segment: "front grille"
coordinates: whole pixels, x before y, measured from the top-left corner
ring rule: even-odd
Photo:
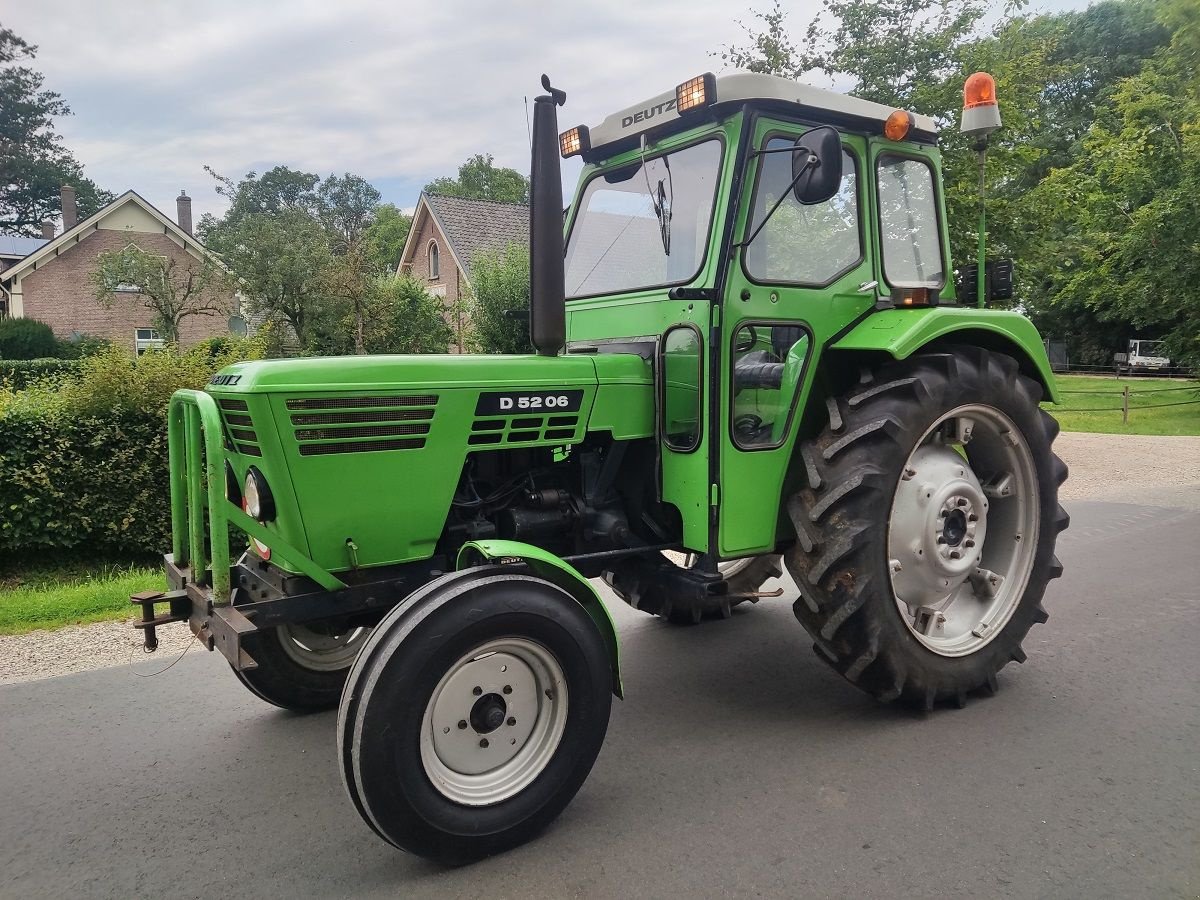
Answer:
[[[223,422],[225,437],[224,443],[227,451],[260,458],[262,454],[252,418],[249,413],[247,400],[235,398],[218,398],[217,402]]]
[[[468,444],[472,446],[489,446],[553,442],[562,443],[573,443],[582,439],[580,420],[578,415],[555,415],[547,417],[520,415],[521,416],[486,417],[473,420],[471,428],[472,433],[468,437]]]
[[[285,401],[287,410],[334,410],[330,412],[309,413],[303,412],[289,416],[301,456],[420,449],[424,447],[431,428],[438,400],[436,394],[335,398],[298,398]]]

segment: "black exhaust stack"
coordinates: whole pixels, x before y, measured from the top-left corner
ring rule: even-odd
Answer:
[[[530,339],[539,356],[556,356],[565,344],[565,283],[562,194],[556,107],[565,103],[565,92],[552,88],[548,76],[543,75],[540,82],[548,94],[535,98],[532,132],[530,235]]]

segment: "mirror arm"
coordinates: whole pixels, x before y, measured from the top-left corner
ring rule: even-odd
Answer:
[[[792,180],[787,189],[783,192],[755,230],[746,240],[733,244],[734,248],[742,248],[750,245],[765,226],[786,198],[791,195],[800,179],[812,168],[816,165],[817,159],[816,154],[810,153],[808,158],[801,170]],[[794,152],[794,148],[785,148],[790,152]],[[764,152],[776,152],[774,151],[760,151]]]

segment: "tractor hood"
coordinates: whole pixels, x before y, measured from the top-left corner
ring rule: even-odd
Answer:
[[[648,384],[652,380],[648,364],[638,356],[627,354],[579,354],[555,357],[529,355],[389,355],[271,360],[245,362],[226,367],[212,379],[209,389],[223,394],[242,393],[381,391],[500,387],[547,388],[621,383]]]

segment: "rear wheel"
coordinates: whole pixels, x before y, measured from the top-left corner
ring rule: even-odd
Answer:
[[[339,751],[346,788],[363,818],[380,836],[397,847],[447,864],[460,864],[508,849],[532,838],[563,810],[582,784],[595,761],[607,729],[613,685],[608,649],[596,625],[575,599],[553,585],[526,574],[508,574],[497,566],[453,573],[427,585],[386,616],[356,662],[345,689],[338,720]]]
[[[729,618],[733,607],[748,600],[756,602],[764,584],[771,579],[782,575],[781,558],[775,554],[725,561],[718,564],[718,571],[725,584],[719,591],[703,594],[679,590],[677,569],[691,569],[699,560],[695,554],[687,554],[677,561],[666,556],[647,559],[629,559],[613,570],[604,572],[604,579],[618,596],[638,610],[661,617],[674,624],[697,624],[707,618]]]
[[[313,622],[280,626],[255,636],[246,642],[246,649],[258,665],[255,669],[235,672],[240,681],[257,696],[271,704],[297,712],[312,712],[336,708],[347,676],[356,656],[368,637],[371,629],[332,623]]]
[[[1024,662],[1023,640],[1032,625],[1047,620],[1041,601],[1048,581],[1062,573],[1053,551],[1058,534],[1070,521],[1057,501],[1057,491],[1068,471],[1051,450],[1058,423],[1039,409],[1040,385],[1021,375],[1013,358],[971,347],[949,353],[922,355],[871,374],[849,395],[830,402],[830,425],[801,448],[809,484],[794,496],[788,508],[799,538],[786,562],[802,593],[793,611],[813,636],[818,653],[850,681],[882,700],[899,699],[929,708],[942,699],[962,703],[972,690],[995,690],[997,672],[1010,661]]]

